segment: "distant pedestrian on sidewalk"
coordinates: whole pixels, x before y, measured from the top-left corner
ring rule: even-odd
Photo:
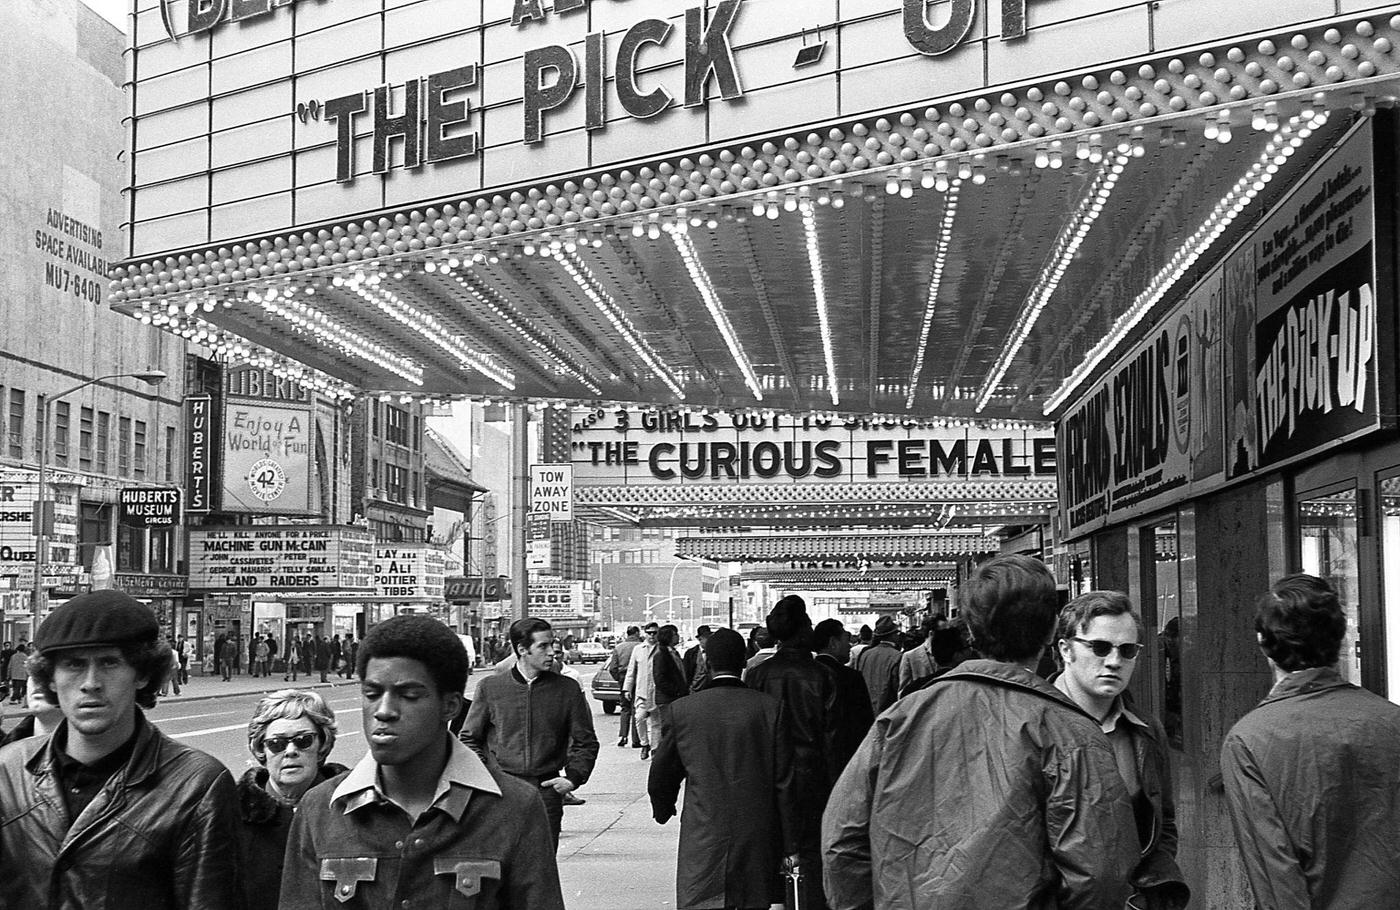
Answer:
[[[469,669],[467,652],[453,632],[435,618],[403,614],[377,624],[366,634],[357,658],[364,728],[370,752],[349,772],[315,787],[302,799],[292,821],[279,904],[280,910],[325,910],[341,906],[370,910],[388,910],[406,905],[428,907],[470,906],[477,910],[564,910],[558,872],[545,813],[534,788],[504,773],[493,773],[470,748],[450,735],[447,726],[460,710]]]
[[[682,781],[686,788],[677,860],[676,903],[678,910],[709,908],[766,908],[783,900],[780,870],[797,862],[799,797],[784,725],[784,710],[779,700],[746,687],[738,678],[745,661],[745,642],[737,632],[722,628],[709,635],[705,647],[710,680],[701,690],[671,705],[668,734],[657,747],[647,780],[654,819],[663,824],[673,817]]]
[[[620,686],[625,682],[632,653],[640,644],[640,628],[634,624],[626,628],[626,638],[615,646],[606,665],[606,670]],[[618,747],[627,747],[640,748],[641,744],[635,724],[633,699],[623,690],[620,694],[620,719]]]
[[[586,699],[577,681],[553,671],[554,649],[552,626],[542,619],[526,617],[511,624],[510,637],[517,664],[506,674],[488,676],[478,685],[460,737],[493,767],[531,784],[543,802],[556,847],[561,829],[564,795],[584,784],[592,773],[600,749]]]
[[[284,656],[285,668],[284,681],[297,681],[300,667],[301,655],[301,644],[295,634],[289,634],[286,641]]]
[[[265,677],[269,675],[269,651],[267,641],[260,636],[256,638],[255,650],[254,669],[253,674],[255,677],[260,676]]]
[[[317,633],[314,642],[314,652],[315,666],[319,674],[320,683],[326,683],[331,657],[331,650],[329,644],[322,633]]]
[[[230,681],[232,671],[238,652],[238,640],[232,636],[225,637],[221,657],[222,681]]]
[[[29,651],[28,647],[22,644],[10,657],[8,669],[10,684],[10,705],[18,704],[25,699],[28,676],[28,666]]]
[[[631,701],[637,734],[642,744],[641,759],[648,760],[652,746],[651,734],[654,728],[659,733],[659,717],[654,720],[650,717],[656,709],[656,699],[653,672],[653,656],[657,648],[657,636],[660,626],[655,622],[649,622],[642,628],[646,639],[632,650],[623,684],[623,694]]]

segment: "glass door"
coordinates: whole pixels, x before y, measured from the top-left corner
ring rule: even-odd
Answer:
[[[1383,624],[1386,658],[1386,695],[1393,702],[1400,703],[1400,474],[1379,479],[1378,487],[1383,618]]]
[[[1358,541],[1357,491],[1353,486],[1321,494],[1306,494],[1298,500],[1297,509],[1301,571],[1327,580],[1336,590],[1347,619],[1347,631],[1342,646],[1338,669],[1343,678],[1358,685],[1362,683],[1362,645],[1360,633],[1360,581]]]

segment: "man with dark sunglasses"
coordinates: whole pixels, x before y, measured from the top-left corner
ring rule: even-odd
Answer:
[[[1177,836],[1174,809],[1173,786],[1166,733],[1159,719],[1134,712],[1128,688],[1142,650],[1140,621],[1127,595],[1116,591],[1091,591],[1069,602],[1060,613],[1056,646],[1064,667],[1053,685],[1099,722],[1113,749],[1115,762],[1133,804],[1140,856],[1130,880],[1134,890],[1129,906],[1162,910],[1177,910],[1186,906],[1191,895],[1176,860]]]

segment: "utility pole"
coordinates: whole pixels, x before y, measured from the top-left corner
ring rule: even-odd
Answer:
[[[513,619],[520,619],[528,615],[528,602],[527,538],[529,527],[529,447],[528,430],[529,416],[527,406],[522,403],[511,404],[511,468],[512,476],[510,537],[511,541],[512,609]]]

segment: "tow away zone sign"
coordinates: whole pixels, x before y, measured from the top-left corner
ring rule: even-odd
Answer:
[[[550,521],[571,521],[573,517],[573,466],[568,464],[531,465],[531,513],[542,517],[547,516]]]

